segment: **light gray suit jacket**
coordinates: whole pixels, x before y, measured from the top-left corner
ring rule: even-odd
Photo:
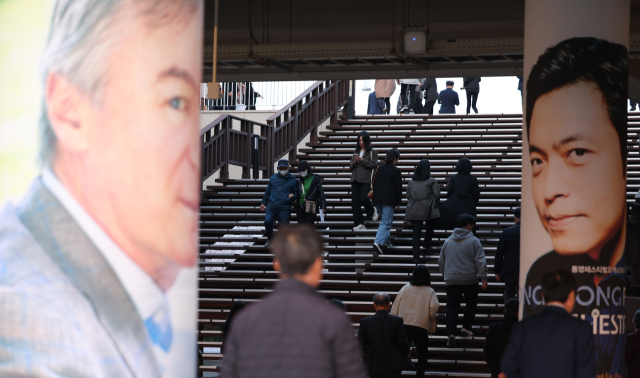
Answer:
[[[34,182],[24,199],[17,207],[9,206],[0,211],[0,377],[159,377],[160,373],[146,329],[132,301],[108,263],[67,211],[38,178]]]

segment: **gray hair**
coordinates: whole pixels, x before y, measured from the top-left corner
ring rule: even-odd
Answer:
[[[281,272],[288,275],[299,274],[305,275],[317,259],[323,252],[323,239],[315,229],[309,225],[288,225],[280,227],[273,245],[272,250],[280,265]]]
[[[39,127],[40,141],[39,163],[41,167],[51,164],[55,153],[57,139],[47,114],[46,89],[47,76],[52,72],[65,77],[69,82],[96,102],[100,102],[101,90],[108,79],[107,70],[109,63],[108,55],[121,33],[114,32],[114,23],[119,20],[118,14],[126,4],[141,5],[138,15],[150,17],[152,22],[148,26],[159,26],[177,14],[193,14],[198,10],[202,0],[57,0],[54,6],[49,35],[41,62],[41,69],[43,93]]]

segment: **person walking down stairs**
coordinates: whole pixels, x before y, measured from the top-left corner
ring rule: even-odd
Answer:
[[[356,147],[350,164],[351,176],[350,180],[351,184],[352,204],[352,208],[354,220],[354,230],[366,230],[364,223],[364,218],[361,207],[364,206],[367,216],[374,222],[378,220],[378,214],[367,195],[370,192],[373,173],[378,165],[378,151],[372,148],[369,134],[363,130],[359,135]]]
[[[271,177],[268,185],[263,197],[260,208],[262,212],[266,212],[264,221],[267,240],[265,247],[270,248],[273,235],[273,223],[277,217],[279,226],[290,224],[291,214],[291,207],[298,198],[299,193],[298,188],[298,181],[289,171],[289,161],[285,159],[278,160],[278,172]]]
[[[402,182],[401,171],[396,166],[400,156],[399,152],[395,149],[391,149],[386,153],[385,163],[377,168],[374,174],[373,191],[373,204],[377,211],[382,217],[373,246],[375,251],[380,254],[383,254],[385,250],[390,244],[390,231],[392,226],[394,211],[398,209],[402,199]]]
[[[298,182],[298,190],[300,194],[296,208],[298,224],[307,224],[314,225],[317,213],[321,210],[326,214],[326,201],[321,178],[319,175],[312,173],[312,169],[306,160],[303,160],[298,163],[298,171],[300,175]]]
[[[418,264],[421,253],[420,248],[420,238],[422,231],[423,223],[426,223],[426,230],[424,244],[424,254],[432,255],[431,248],[431,244],[434,231],[435,220],[440,217],[439,209],[440,195],[440,190],[439,185],[435,179],[430,176],[430,163],[428,159],[424,159],[419,162],[412,178],[407,185],[406,196],[408,202],[405,214],[405,220],[411,221],[413,229],[412,242],[414,263]]]

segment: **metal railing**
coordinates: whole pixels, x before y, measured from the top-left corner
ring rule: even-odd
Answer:
[[[220,99],[206,99],[208,90],[206,84],[201,84],[200,94],[202,110],[276,110],[288,104],[290,99],[302,92],[315,82],[311,81],[271,81],[267,82],[227,82],[219,83]]]
[[[202,152],[202,183],[220,169],[220,179],[228,178],[230,164],[242,167],[242,178],[250,178],[250,170],[252,163],[252,135],[257,133],[258,145],[258,169],[263,172],[263,178],[273,174],[275,162],[288,153],[291,163],[297,163],[296,149],[298,144],[309,134],[311,142],[317,142],[317,128],[326,120],[331,117],[332,124],[337,124],[338,110],[346,104],[349,93],[349,81],[318,81],[282,109],[269,118],[266,125],[227,114],[222,115],[201,130]]]

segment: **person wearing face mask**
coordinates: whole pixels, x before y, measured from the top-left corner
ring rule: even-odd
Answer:
[[[266,212],[264,221],[267,240],[265,247],[270,248],[273,235],[273,221],[278,218],[279,227],[290,223],[291,213],[291,208],[299,194],[298,181],[293,175],[289,173],[289,161],[285,159],[278,160],[278,172],[271,177],[267,188],[264,194],[260,208],[262,212]]]
[[[298,224],[307,224],[314,225],[316,218],[316,214],[321,210],[326,214],[326,201],[322,185],[322,181],[320,176],[311,172],[311,167],[307,161],[303,160],[298,163],[298,171],[300,174],[298,181],[298,190],[300,194],[299,199],[296,204],[297,220]]]

